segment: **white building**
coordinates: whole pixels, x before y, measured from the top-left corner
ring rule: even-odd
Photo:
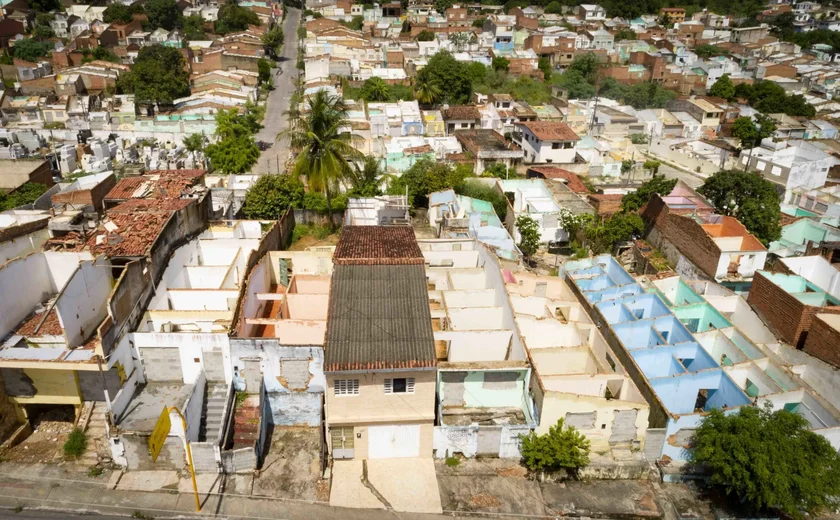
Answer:
[[[518,139],[518,143],[523,147],[525,163],[569,163],[574,162],[576,154],[575,147],[580,138],[569,126],[560,122],[532,121],[518,124],[522,132]]]

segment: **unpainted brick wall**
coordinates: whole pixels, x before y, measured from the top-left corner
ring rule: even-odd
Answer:
[[[819,313],[840,314],[840,306],[820,307],[806,305],[758,272],[756,272],[747,300],[775,332],[779,334],[783,340],[800,349],[804,347],[808,333],[814,316]]]
[[[718,246],[699,224],[691,218],[673,214],[668,214],[656,224],[662,236],[679,249],[682,254],[696,265],[711,278],[715,277],[721,252]]]
[[[840,368],[840,330],[833,328],[817,315],[813,319],[804,344],[804,351],[809,354],[837,367]]]

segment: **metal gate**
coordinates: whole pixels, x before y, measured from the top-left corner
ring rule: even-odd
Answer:
[[[354,429],[351,425],[344,427],[331,427],[330,430],[332,450],[332,455],[334,459],[354,459]]]

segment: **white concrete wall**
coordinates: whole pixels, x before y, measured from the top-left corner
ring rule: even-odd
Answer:
[[[204,359],[204,352],[215,351],[226,352],[229,348],[229,339],[227,334],[223,333],[131,333],[131,339],[141,355],[144,348],[169,348],[178,350],[181,364],[183,382],[187,384],[194,384],[203,367]],[[147,366],[146,369],[155,369]]]
[[[167,292],[166,297],[169,303],[171,301],[172,310],[202,310],[215,311],[232,310],[235,306],[238,295],[238,290],[202,290],[174,289]],[[168,306],[158,310],[167,310]]]
[[[802,276],[810,282],[816,285],[832,296],[840,299],[840,271],[827,261],[824,257],[815,255],[815,256],[796,257],[784,258],[779,260],[784,264],[795,274]]]
[[[110,263],[102,257],[96,263],[90,262],[83,262],[63,290],[56,302],[56,308],[59,319],[63,327],[68,347],[76,347],[80,345],[93,335],[107,314],[107,300],[109,296],[114,282],[111,274]]]
[[[51,296],[56,290],[49,273],[42,252],[15,259],[0,268],[0,294],[7,295],[15,295],[15,298],[5,297],[0,299],[0,337],[4,337],[16,327],[29,313],[33,311],[35,306]]]
[[[505,328],[502,319],[503,312],[501,307],[487,307],[485,308],[466,308],[448,309],[448,314],[452,330],[460,330],[464,331],[475,330],[500,330]]]
[[[0,265],[4,264],[11,259],[40,250],[49,237],[49,231],[46,229],[41,229],[29,234],[22,236],[0,243]]]
[[[498,361],[505,361],[513,332],[509,330],[500,330],[498,331],[471,331],[467,332],[447,331],[435,331],[434,336],[435,340],[442,340],[449,341],[449,347],[447,360],[451,362]]]

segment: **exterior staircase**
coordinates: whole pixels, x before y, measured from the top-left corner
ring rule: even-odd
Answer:
[[[99,401],[95,402],[86,402],[82,414],[90,414],[86,424],[85,431],[88,442],[87,449],[80,459],[80,462],[88,466],[92,466],[102,461],[110,461],[112,455],[106,432],[107,411],[107,407],[104,401]]]
[[[226,385],[214,383],[208,381],[205,391],[204,401],[202,409],[202,417],[199,432],[199,442],[214,442],[218,437],[220,433],[225,413],[225,406],[228,388]]]
[[[234,415],[233,440],[233,450],[248,447],[252,448],[259,437],[260,416],[259,401],[259,395],[249,395],[236,409]]]

